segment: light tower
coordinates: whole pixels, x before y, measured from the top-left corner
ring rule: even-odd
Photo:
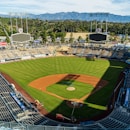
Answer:
[[[13,34],[12,21],[12,14],[13,16],[12,12],[9,13],[10,19],[10,30],[11,34]]]
[[[17,13],[15,13],[16,18],[15,16],[16,20],[15,18],[16,22],[16,30],[18,33],[18,24],[17,17]]]

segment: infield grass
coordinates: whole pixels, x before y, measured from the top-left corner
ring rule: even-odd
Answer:
[[[119,75],[122,70],[127,66],[125,63],[116,61],[112,61],[101,59],[96,59],[96,61],[88,61],[87,62],[85,58],[73,57],[51,57],[47,58],[43,58],[39,59],[22,61],[18,62],[14,62],[5,64],[0,64],[0,71],[4,72],[11,76],[16,82],[34,98],[39,100],[50,113],[54,115],[57,113],[62,113],[67,116],[70,116],[72,109],[67,106],[65,102],[57,98],[42,92],[27,85],[34,80],[44,76],[58,74],[84,74],[94,76],[108,81],[109,82],[107,86],[103,88],[99,91],[92,95],[84,101],[85,105],[81,108],[74,112],[75,116],[79,119],[86,118],[90,118],[100,114],[101,113],[106,109],[106,106],[114,89],[116,83]]]
[[[55,93],[55,94],[67,99],[79,99],[84,96],[90,93],[91,93],[92,89],[93,91],[93,86],[89,84],[83,83],[78,81],[74,81],[73,79],[73,81],[69,80],[63,80],[57,83],[47,87],[47,91],[54,93]],[[73,91],[68,91],[67,88],[69,87],[73,87],[76,89]]]

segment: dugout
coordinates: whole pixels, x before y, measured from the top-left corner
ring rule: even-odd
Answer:
[[[86,60],[89,61],[95,61],[96,57],[96,56],[92,54],[88,54],[87,56],[86,54]]]

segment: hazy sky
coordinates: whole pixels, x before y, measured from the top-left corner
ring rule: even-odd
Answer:
[[[116,14],[123,15],[130,15],[130,0],[1,0],[0,3],[0,14],[9,14],[10,12],[14,12],[31,13],[37,14],[48,13],[65,12],[72,12],[70,11],[79,12],[103,12]]]

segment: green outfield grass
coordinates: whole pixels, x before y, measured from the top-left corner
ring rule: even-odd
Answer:
[[[127,66],[126,64],[121,62],[104,60],[100,59],[96,59],[96,61],[88,61],[87,62],[85,58],[73,57],[51,57],[47,58],[43,58],[34,60],[30,60],[15,62],[4,64],[0,64],[0,71],[4,72],[8,74],[25,90],[34,98],[39,100],[50,113],[55,115],[57,113],[64,113],[64,115],[69,116],[72,110],[72,108],[70,108],[66,105],[65,101],[63,101],[57,98],[42,92],[27,85],[29,84],[29,83],[38,78],[49,75],[58,74],[66,74],[64,73],[71,74],[84,74],[98,77],[103,79],[109,81],[109,84],[105,87],[99,91],[92,95],[87,99],[84,102],[85,105],[81,108],[74,112],[75,116],[79,119],[86,118],[90,118],[94,116],[98,115],[104,111],[109,100],[116,83],[116,82],[121,71]]]
[[[55,93],[55,94],[67,99],[79,99],[84,96],[90,93],[91,93],[92,89],[93,91],[93,86],[89,84],[84,83],[76,81],[64,80],[61,81],[57,83],[47,87],[47,91],[52,92],[50,93]],[[75,88],[75,90],[73,91],[69,91],[68,92],[67,87],[71,87],[71,86]],[[68,83],[69,81],[69,85]]]

